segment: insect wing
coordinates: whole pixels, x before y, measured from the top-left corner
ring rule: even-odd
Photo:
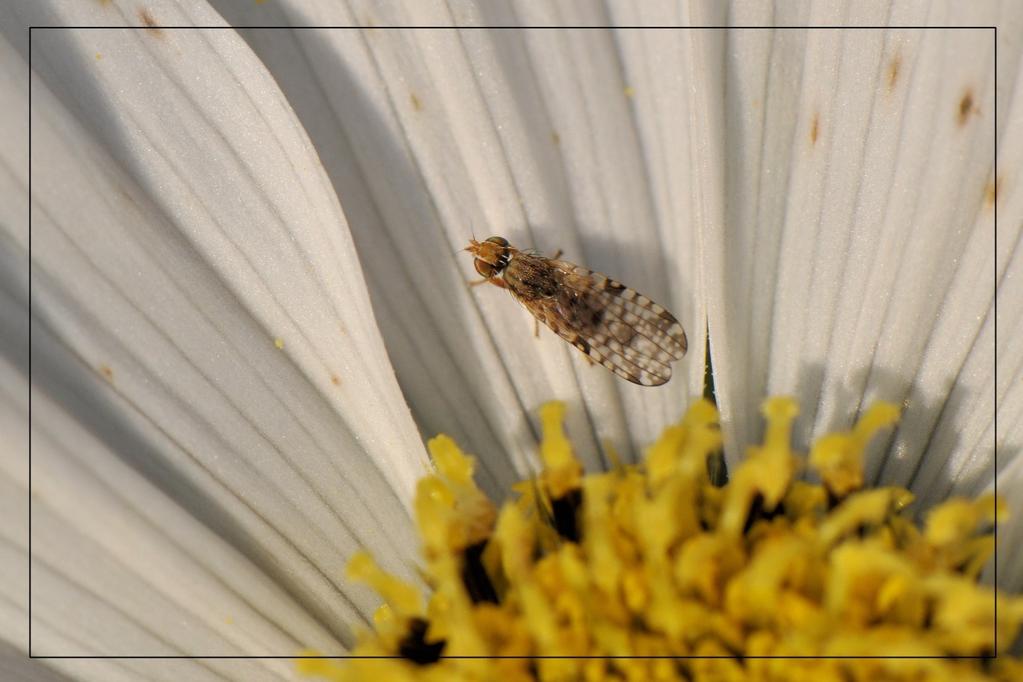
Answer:
[[[643,295],[602,274],[565,261],[544,259],[553,270],[559,286],[555,297],[529,301],[517,296],[531,312],[562,338],[571,343],[593,360],[630,382],[647,386],[661,385],[669,380],[672,372],[670,362],[680,359],[686,354],[687,342],[683,328],[669,311]]]

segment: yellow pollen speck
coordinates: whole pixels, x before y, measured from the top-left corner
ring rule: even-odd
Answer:
[[[374,614],[374,631],[361,633],[348,661],[301,659],[299,673],[329,680],[690,680],[694,682],[800,680],[871,682],[878,680],[1023,680],[1023,662],[1005,654],[1023,624],[1023,598],[991,590],[977,580],[993,551],[992,525],[1006,516],[1005,502],[988,495],[978,500],[952,499],[928,511],[923,529],[907,511],[913,494],[901,487],[865,488],[862,470],[867,443],[898,420],[898,407],[885,403],[873,404],[849,430],[817,438],[808,457],[822,484],[797,480],[805,458],[789,444],[799,406],[789,397],[764,402],[765,434],[720,488],[711,481],[707,464],[723,447],[717,413],[712,403],[700,399],[646,451],[643,464],[616,464],[611,471],[585,475],[563,427],[566,407],[556,401],[540,408],[542,473],[513,487],[519,497],[497,509],[473,483],[475,460],[444,434],[427,443],[435,471],[418,483],[414,509],[423,548],[422,574],[431,594],[384,572],[362,551],[350,559],[348,575],[375,588],[385,602]]]
[[[284,348],[284,340],[278,337],[274,339],[274,344],[276,348],[280,350]]]
[[[94,56],[97,61],[103,59],[103,57],[102,53],[97,52]]]
[[[635,89],[631,86],[627,86],[624,88],[624,92],[625,96],[631,99],[635,96]]]

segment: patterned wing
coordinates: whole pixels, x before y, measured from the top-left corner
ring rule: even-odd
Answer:
[[[655,302],[611,278],[566,261],[547,260],[557,286],[555,295],[528,300],[513,289],[513,293],[538,319],[593,360],[630,382],[646,386],[661,385],[670,379],[672,371],[670,363],[683,357],[687,349],[687,341],[683,328],[672,314]]]

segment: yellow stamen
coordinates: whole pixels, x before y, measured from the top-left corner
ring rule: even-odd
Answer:
[[[862,462],[865,449],[872,437],[880,430],[893,424],[898,420],[899,410],[894,404],[879,402],[871,406],[856,423],[851,431],[827,435],[817,440],[810,452],[809,463],[821,476],[823,483],[834,496],[840,498],[862,487]]]
[[[765,436],[720,489],[708,477],[708,459],[721,452],[721,436],[713,404],[699,400],[647,450],[645,462],[585,476],[562,426],[565,408],[557,402],[542,407],[541,474],[514,487],[519,497],[496,510],[472,481],[474,461],[444,435],[428,443],[437,472],[418,483],[415,511],[423,542],[426,582],[434,589],[425,602],[416,588],[383,573],[366,554],[353,556],[348,574],[373,586],[386,601],[375,617],[375,632],[361,634],[353,653],[363,656],[397,656],[392,660],[302,661],[300,672],[333,680],[684,680],[854,680],[1023,680],[1023,663],[1004,655],[1023,623],[1023,599],[990,590],[976,581],[994,546],[991,524],[1004,515],[1004,502],[988,496],[974,502],[952,499],[930,511],[922,531],[905,511],[914,496],[902,487],[863,488],[863,457],[870,439],[897,420],[897,408],[884,403],[870,407],[848,432],[823,436],[812,445],[808,463],[821,475],[820,486],[793,479],[804,460],[789,444],[797,407],[791,398],[775,398],[764,402]],[[989,664],[940,656],[984,656],[998,650],[1001,657]],[[931,656],[935,659],[846,659],[826,656]]]
[[[540,414],[543,436],[540,446],[540,456],[544,466],[544,479],[553,498],[559,498],[571,491],[579,488],[583,469],[574,455],[571,444],[566,435],[562,424],[565,412],[565,404],[558,402],[550,402],[540,407]]]
[[[369,584],[386,602],[401,617],[424,616],[423,601],[418,589],[388,574],[382,570],[368,553],[359,551],[350,559],[347,569],[347,578]]]

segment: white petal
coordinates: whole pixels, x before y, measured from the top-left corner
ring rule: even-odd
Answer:
[[[671,296],[680,268],[660,246],[660,233],[675,229],[673,225],[659,226],[648,189],[639,137],[611,34],[590,32],[366,31],[298,31],[292,36],[254,30],[243,33],[280,80],[324,155],[347,213],[364,217],[351,223],[375,296],[393,320],[380,323],[416,413],[429,417],[419,406],[440,388],[415,386],[446,368],[447,402],[460,410],[455,397],[467,395],[472,403],[459,428],[427,418],[427,427],[455,433],[472,450],[492,463],[492,472],[502,483],[529,470],[535,436],[535,407],[556,397],[569,402],[569,429],[589,467],[601,466],[598,443],[609,438],[625,457],[683,410],[682,391],[702,378],[702,324],[696,324],[692,289]],[[462,249],[474,230],[478,237],[502,233],[515,244],[551,253],[561,247],[567,258],[614,275],[681,314],[697,350],[679,366],[671,389],[633,389],[598,367],[589,368],[574,350],[545,330],[534,340],[532,320],[508,295],[490,287],[468,290],[464,281],[477,278]],[[221,2],[218,7],[232,23],[323,25],[415,24],[544,22],[543,6],[459,3],[450,15],[444,3],[351,4],[351,12],[335,4],[281,3],[271,10]],[[409,378],[424,358],[436,366]],[[516,471],[501,462],[511,455]],[[606,19],[599,14],[570,20]]]
[[[1007,462],[998,475],[998,494],[1006,498],[1008,505],[1008,520],[998,525],[998,542],[996,555],[997,579],[990,567],[984,576],[1001,589],[1017,594],[1023,591],[1023,524],[1020,520],[1023,516],[1023,496],[1017,492],[1023,488],[1023,457],[1018,456],[1023,445],[1023,434],[1017,426],[1009,438],[999,438],[999,463]],[[1023,403],[1017,390],[1013,400],[1016,404]]]
[[[30,659],[21,651],[0,642],[0,675],[6,682],[69,682],[74,678],[66,677],[45,662]]]
[[[765,393],[795,392],[804,407],[800,437],[849,424],[863,395],[900,401],[906,396],[926,344],[939,345],[957,361],[944,364],[947,380],[969,347],[926,334],[938,316],[967,244],[984,239],[984,225],[971,225],[983,197],[992,153],[993,87],[990,32],[898,31],[741,32],[734,35],[736,83],[728,109],[740,113],[730,125],[737,146],[763,152],[736,167],[729,205],[736,212],[731,221],[748,242],[726,246],[741,280],[721,314],[738,327],[722,343],[731,344],[723,372],[734,372],[720,392],[738,394],[740,385],[748,403],[736,411],[736,441],[747,444],[758,431],[755,403]],[[918,388],[939,402],[949,390],[933,381]],[[982,315],[990,300],[990,289],[985,300],[960,307],[972,316]],[[772,67],[756,73],[766,57]],[[973,263],[983,250],[975,247]]]
[[[689,338],[689,353],[680,371],[686,372],[685,381],[672,382],[661,410],[653,409],[640,431],[642,443],[655,439],[669,419],[676,419],[689,398],[699,396],[704,389],[706,356],[706,288],[701,263],[720,254],[706,251],[707,235],[721,232],[724,214],[723,187],[725,166],[720,65],[725,35],[719,31],[621,29],[613,32],[622,61],[640,141],[658,227],[659,256],[666,265],[674,309],[685,322]],[[720,5],[699,4],[611,2],[611,21],[618,26],[658,26],[716,25],[722,21]]]
[[[1009,503],[1009,518],[999,527],[998,586],[1016,592],[1023,591],[1023,444],[1023,345],[1018,340],[1023,337],[1023,214],[1023,72],[1021,59],[1011,71],[1016,78],[1013,86],[1007,111],[999,110],[999,126],[1004,132],[999,142],[997,194],[990,194],[984,208],[987,213],[998,210],[997,291],[997,317],[992,309],[987,312],[982,333],[965,363],[963,372],[977,381],[987,378],[989,390],[974,399],[961,401],[962,409],[940,423],[935,446],[929,447],[927,466],[922,467],[915,482],[921,490],[930,490],[931,481],[940,481],[933,493],[976,494],[980,488],[991,490],[992,475],[997,475],[997,491]],[[991,369],[997,376],[994,392],[990,390]],[[935,465],[930,461],[933,449],[940,454]],[[995,318],[997,322],[997,347],[994,338]],[[999,76],[1004,72],[1000,63]]]
[[[758,436],[761,427],[755,404],[766,394],[795,393],[804,410],[797,424],[797,443],[803,447],[823,431],[846,428],[873,399],[904,403],[904,415],[886,450],[878,447],[867,471],[877,481],[911,486],[924,508],[954,493],[977,494],[994,476],[994,292],[999,284],[998,402],[1000,466],[1011,466],[1017,450],[1008,424],[1016,424],[1023,402],[1013,396],[1021,365],[1019,350],[1010,345],[1021,293],[1013,273],[1023,209],[1010,181],[1023,158],[1023,138],[1018,134],[1020,45],[1012,38],[1023,25],[1021,7],[983,5],[986,16],[965,16],[959,3],[895,4],[888,16],[847,16],[870,9],[871,4],[813,4],[813,13],[786,23],[888,23],[892,25],[999,24],[999,230],[995,253],[993,155],[995,150],[994,37],[992,30],[743,31],[730,33],[726,87],[730,164],[725,266],[717,274],[726,290],[722,303],[708,303],[717,383],[733,454]],[[751,25],[771,18],[738,14],[732,21]]]
[[[286,655],[312,643],[331,652],[345,649],[279,586],[253,564],[126,463],[123,453],[114,452],[41,391],[33,391],[32,480],[32,654],[37,655],[265,655],[271,651]],[[2,432],[16,436],[0,459],[0,486],[3,490],[3,566],[18,573],[3,581],[5,604],[17,604],[23,620],[13,632],[6,627],[2,639],[19,644],[27,639],[28,541],[27,436],[28,386],[16,368],[4,361],[0,366]],[[287,662],[266,661],[248,666],[258,679],[275,679],[289,670]]]
[[[316,156],[269,75],[232,31],[110,31],[38,31],[33,62],[45,76],[33,81],[33,312],[35,316],[33,381],[53,402],[54,419],[37,423],[58,457],[86,456],[67,445],[94,437],[93,457],[80,471],[113,480],[127,498],[105,514],[124,514],[138,544],[152,540],[141,514],[158,515],[163,534],[186,533],[164,557],[150,552],[121,559],[138,581],[158,562],[212,561],[230,549],[248,569],[221,564],[218,586],[251,592],[246,600],[264,609],[268,624],[291,631],[289,642],[328,647],[351,643],[349,625],[367,618],[378,602],[366,589],[352,589],[343,576],[344,561],[359,546],[367,547],[391,570],[410,577],[416,546],[408,511],[414,481],[424,469],[425,455],[384,353],[343,216]],[[61,484],[56,466],[46,478],[65,518],[80,508],[81,545],[53,539],[56,580],[71,573],[72,547],[114,554],[128,546],[111,547],[103,533],[93,491]],[[55,13],[46,21],[113,25],[139,21],[135,5],[39,3],[15,9]],[[26,261],[28,240],[23,211],[3,222],[4,294],[15,308],[27,306],[26,289],[7,264]],[[23,135],[1,141],[4,209],[26,207]],[[26,111],[25,63],[3,42],[5,110]],[[153,21],[178,25],[216,23],[219,19],[201,5],[180,6],[150,6]],[[241,621],[227,642],[248,654],[289,655],[295,650],[268,650],[273,641]],[[51,650],[63,643],[109,654],[119,641],[66,639],[69,633],[54,627],[32,643]],[[167,583],[168,598],[185,610],[223,605],[199,603]],[[40,623],[61,622],[53,595],[32,613]],[[156,482],[167,502],[150,501],[146,481]],[[117,575],[83,566],[73,566],[99,581]],[[173,645],[183,650],[198,643],[182,639]]]

